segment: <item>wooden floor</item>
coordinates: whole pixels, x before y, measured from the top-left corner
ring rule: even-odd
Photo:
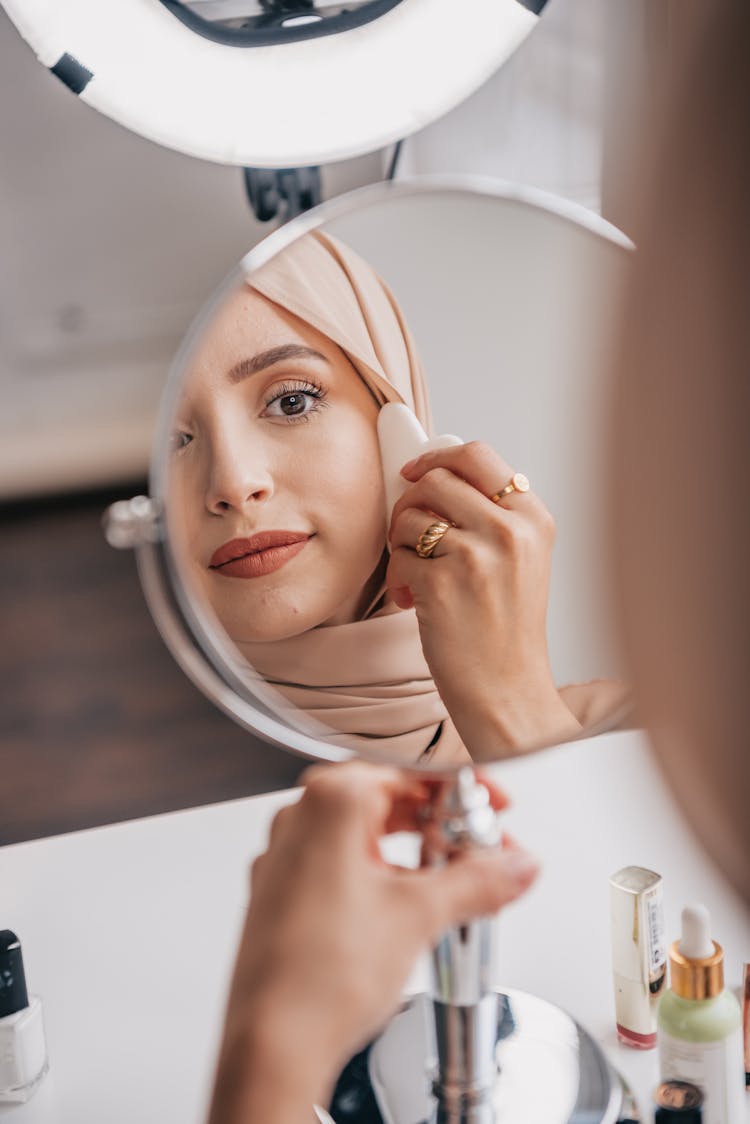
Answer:
[[[104,541],[100,525],[101,512],[115,496],[101,494],[0,507],[0,845],[8,843],[292,786],[305,762],[251,737],[218,712],[186,679],[164,647],[145,606],[131,553],[112,550]],[[137,494],[145,485],[136,483],[123,494]]]

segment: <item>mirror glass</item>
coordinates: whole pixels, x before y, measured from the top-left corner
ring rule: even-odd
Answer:
[[[301,217],[252,250],[197,319],[176,362],[162,412],[151,491],[162,508],[170,582],[192,637],[223,684],[218,702],[263,735],[314,756],[353,751],[372,759],[441,769],[511,756],[626,721],[629,687],[620,678],[600,543],[603,512],[604,347],[630,253],[626,239],[595,216],[548,196],[510,192],[491,184],[430,184],[369,187]],[[427,435],[434,438],[408,478],[399,473]]]
[[[412,134],[462,102],[498,69],[537,25],[542,0],[407,0],[356,0],[345,4],[316,0],[109,0],[107,21],[102,21],[100,0],[4,0],[8,14],[43,64],[83,101],[147,139],[202,159],[255,168],[285,168],[325,163],[371,152]]]

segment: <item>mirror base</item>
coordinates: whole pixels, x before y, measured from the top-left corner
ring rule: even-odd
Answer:
[[[493,1124],[523,1120],[525,1124],[632,1124],[640,1119],[632,1096],[595,1041],[570,1016],[549,1002],[517,990],[498,991],[498,1014],[491,1079],[487,1090],[462,1094],[442,1088],[437,1074],[437,1049],[431,998],[420,994],[408,1001],[376,1040],[350,1062],[339,1079],[329,1111],[336,1124]]]

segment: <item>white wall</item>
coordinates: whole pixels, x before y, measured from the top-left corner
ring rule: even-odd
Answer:
[[[548,0],[536,28],[509,60],[469,99],[406,143],[399,175],[445,172],[473,172],[511,180],[551,191],[598,210],[600,197],[605,70],[606,18],[614,0]]]
[[[426,369],[437,429],[490,442],[515,469],[525,472],[556,518],[558,528],[549,611],[550,653],[559,683],[617,673],[618,661],[611,626],[606,570],[602,557],[607,381],[605,347],[629,251],[554,214],[515,201],[454,194],[390,200],[334,222],[328,227],[364,255],[392,286],[415,335]]]
[[[154,414],[169,365],[188,323],[226,272],[270,229],[256,222],[244,195],[240,169],[211,164],[164,149],[129,132],[83,104],[41,65],[0,10],[0,65],[4,94],[0,101],[0,247],[0,499],[109,483],[146,474]],[[376,153],[326,169],[325,192],[335,194],[380,178],[380,159]]]

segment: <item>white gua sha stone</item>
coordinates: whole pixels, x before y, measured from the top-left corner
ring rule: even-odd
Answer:
[[[445,434],[429,438],[415,415],[406,405],[398,403],[386,403],[379,412],[377,424],[385,489],[387,522],[389,526],[394,506],[409,486],[409,482],[400,473],[403,466],[409,461],[428,451],[464,444],[456,435]]]

